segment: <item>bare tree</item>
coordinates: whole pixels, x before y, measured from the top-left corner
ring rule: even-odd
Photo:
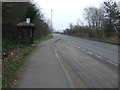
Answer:
[[[85,13],[85,18],[88,22],[89,27],[92,27],[92,29],[96,30],[101,28],[101,24],[103,20],[104,16],[104,11],[101,9],[94,7],[89,7],[84,9]]]
[[[79,19],[77,19],[77,24],[75,25],[80,26],[84,26],[84,23]]]
[[[91,13],[89,8],[85,8],[84,11],[85,18],[87,21],[90,28],[91,26]]]
[[[74,24],[70,23],[69,26],[71,30],[72,30],[74,26],[72,25]]]

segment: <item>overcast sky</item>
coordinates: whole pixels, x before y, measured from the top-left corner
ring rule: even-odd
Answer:
[[[67,28],[67,26],[68,28],[70,23],[77,24],[77,21],[80,20],[85,23],[83,12],[84,8],[86,7],[93,6],[98,7],[106,0],[34,0],[34,2],[35,2],[40,6],[38,7],[42,8],[42,12],[44,13],[46,18],[50,19],[51,17],[51,10],[53,10],[53,14],[52,12],[53,17],[52,22],[53,20],[53,25],[56,31],[61,31]]]

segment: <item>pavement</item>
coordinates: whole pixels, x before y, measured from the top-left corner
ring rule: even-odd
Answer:
[[[56,34],[53,39],[51,39],[37,45],[37,49],[29,58],[24,66],[18,80],[16,84],[16,88],[117,88],[118,86],[118,67],[117,54],[116,49],[117,51],[117,46],[112,45],[94,41],[90,40],[87,40],[79,38],[62,35]]]

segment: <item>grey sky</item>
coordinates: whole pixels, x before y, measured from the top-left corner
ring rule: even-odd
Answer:
[[[53,25],[56,31],[62,31],[62,30],[67,28],[67,26],[68,28],[70,23],[76,24],[78,20],[82,20],[80,21],[85,22],[84,19],[83,11],[85,7],[93,6],[98,7],[102,4],[103,1],[106,1],[104,0],[34,0],[34,2],[36,2],[40,7],[41,9],[42,7],[42,12],[44,13],[46,18],[50,19],[51,17],[51,10],[53,10]]]

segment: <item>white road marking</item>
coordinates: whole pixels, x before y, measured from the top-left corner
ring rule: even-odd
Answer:
[[[99,58],[103,58],[101,56],[95,55]]]
[[[87,50],[83,49],[81,50],[85,51]]]
[[[61,60],[57,53],[57,51],[55,47],[53,46],[54,51],[57,58],[62,68],[65,73],[65,74],[68,79],[70,83],[71,88],[75,88],[73,84],[72,80],[68,74],[67,69],[66,71],[64,66],[65,65],[63,65]]]
[[[88,51],[87,53],[92,54],[94,53]]]
[[[111,61],[107,60],[107,62],[108,62],[117,66],[119,65]]]
[[[56,57],[58,58],[58,55],[54,46],[53,48],[55,52]]]
[[[80,48],[82,47],[77,47]]]

